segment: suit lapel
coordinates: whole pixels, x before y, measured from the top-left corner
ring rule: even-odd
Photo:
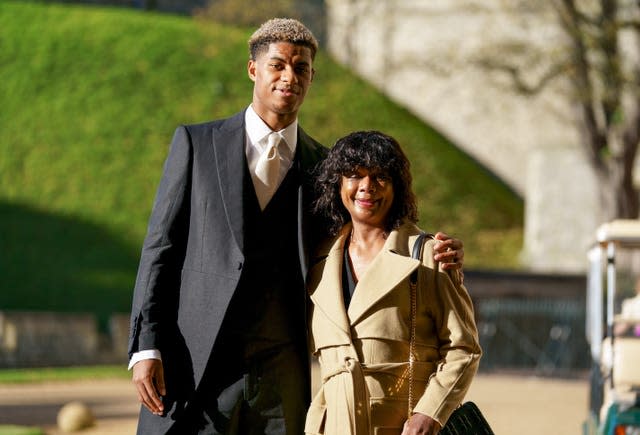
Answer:
[[[350,342],[350,328],[344,304],[341,279],[342,275],[342,255],[345,238],[350,230],[350,224],[341,231],[341,232],[331,245],[328,252],[320,253],[320,257],[327,255],[325,259],[314,266],[311,271],[310,281],[309,286],[316,289],[309,295],[316,309],[321,311],[325,317],[329,319],[334,325],[344,333],[346,342]]]
[[[309,172],[325,155],[326,149],[309,137],[300,126],[298,128],[298,140],[296,152],[299,166],[300,183],[298,187],[298,248],[300,264],[303,278],[306,281],[308,275],[309,255],[314,244],[314,240],[310,232],[314,231],[318,232],[316,228],[311,228],[308,216],[312,198],[310,192],[313,186]]]
[[[392,290],[414,270],[418,267],[419,261],[400,253],[407,252],[406,240],[405,236],[400,237],[399,231],[392,231],[381,251],[375,258],[357,284],[348,311],[348,317],[352,325],[358,322],[361,317],[375,304]],[[405,247],[401,246],[404,240]]]
[[[228,222],[240,251],[244,253],[244,215],[243,204],[246,168],[245,143],[244,112],[240,113],[227,120],[218,128],[214,128],[212,133],[218,180],[220,186],[222,199]],[[237,174],[241,174],[240,179]]]

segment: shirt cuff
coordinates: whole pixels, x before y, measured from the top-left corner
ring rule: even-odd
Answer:
[[[132,356],[128,366],[128,370],[131,370],[136,363],[142,360],[152,359],[156,359],[161,360],[161,354],[159,350],[155,349],[151,349],[149,350],[145,350],[134,353]]]

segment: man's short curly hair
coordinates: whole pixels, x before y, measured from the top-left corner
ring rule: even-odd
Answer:
[[[392,137],[377,131],[358,131],[339,139],[331,149],[326,159],[316,168],[315,176],[316,199],[313,205],[313,213],[323,221],[329,235],[336,235],[345,224],[351,220],[350,215],[342,203],[340,192],[342,177],[351,173],[358,168],[363,168],[382,172],[389,176],[392,181],[394,196],[385,226],[387,233],[397,228],[405,221],[416,223],[418,219],[416,199],[412,189],[412,177],[410,171],[410,163],[397,141]]]
[[[248,42],[250,55],[252,60],[256,60],[257,56],[268,48],[271,43],[286,42],[304,46],[311,50],[311,57],[313,60],[318,49],[318,42],[310,30],[298,20],[289,18],[276,18],[268,20],[264,23],[253,33]]]

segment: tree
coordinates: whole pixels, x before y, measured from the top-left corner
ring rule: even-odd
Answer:
[[[268,1],[260,0],[208,0],[205,8],[200,9],[197,13],[200,17],[222,23],[254,27],[271,18],[278,17],[286,17],[299,19],[309,27],[319,41],[324,41],[325,14],[324,0],[272,0]]]
[[[505,72],[510,76],[512,85],[519,93],[532,95],[538,93],[554,81],[564,78],[569,100],[574,109],[583,149],[598,180],[600,200],[605,219],[622,218],[639,218],[639,192],[633,181],[634,167],[640,141],[640,0],[549,0],[542,2],[505,0],[502,5],[515,14],[545,14],[557,23],[563,37],[555,46],[536,47],[529,44],[507,43],[500,47],[492,47],[491,54],[484,53],[476,60],[482,67]],[[543,70],[532,79],[531,69],[541,65]],[[523,56],[529,61],[522,62]]]
[[[251,27],[259,25],[268,19],[273,17],[286,16],[295,18],[299,18],[295,6],[294,0],[273,0],[268,2],[257,0],[209,0],[208,4],[202,14],[206,17],[219,22],[237,25],[251,26]]]

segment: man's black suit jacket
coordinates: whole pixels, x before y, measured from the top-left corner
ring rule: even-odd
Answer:
[[[171,417],[200,383],[224,316],[241,277],[244,258],[242,187],[251,184],[242,182],[246,172],[244,111],[230,118],[196,125],[178,127],[174,135],[149,222],[148,231],[143,245],[132,305],[129,354],[146,349],[159,349],[162,354],[168,398],[165,407],[169,408],[167,414]],[[319,231],[310,230],[308,208],[312,193],[311,178],[304,175],[298,190],[298,247],[301,271],[306,277],[311,234]],[[326,148],[308,136],[302,129],[298,128],[298,151],[302,173],[310,171],[326,154]]]

